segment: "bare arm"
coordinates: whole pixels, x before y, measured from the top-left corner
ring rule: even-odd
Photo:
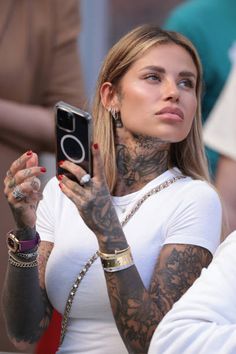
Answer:
[[[11,144],[15,145],[25,150],[29,149],[29,146],[34,149],[44,151],[53,151],[54,145],[54,129],[53,110],[48,108],[37,106],[22,104],[6,100],[0,99],[0,135],[1,139],[6,141]]]
[[[39,248],[38,267],[32,268],[18,268],[9,264],[8,266],[3,293],[3,310],[5,317],[7,326],[8,334],[13,344],[20,350],[26,350],[32,344],[38,341],[44,331],[48,326],[52,313],[52,307],[48,300],[45,288],[45,280],[44,282],[46,264],[52,249],[53,244],[49,242],[42,242]]]
[[[155,269],[149,290],[145,288],[135,267],[115,273],[106,273],[106,277],[109,295],[115,320],[119,331],[127,348],[130,353],[147,353],[150,342],[154,331],[159,322],[176,301],[182,296],[200,274],[202,268],[207,266],[210,262],[212,258],[210,252],[200,247],[188,245],[168,245],[163,247]]]
[[[52,308],[47,298],[44,279],[46,264],[53,246],[53,244],[48,242],[42,242],[39,248],[39,253],[38,264],[33,267],[24,268],[19,266],[22,264],[9,264],[4,285],[3,294],[3,309],[5,316],[9,336],[15,346],[20,349],[26,349],[38,340],[47,326],[52,312]],[[32,240],[35,236],[36,210],[39,201],[42,197],[39,181],[37,177],[44,172],[38,164],[38,156],[32,152],[28,152],[12,163],[4,181],[4,193],[8,201],[15,220],[16,237],[20,240]],[[17,199],[14,197],[13,192],[17,185],[24,197]],[[19,257],[17,253],[12,256]],[[29,252],[36,251],[34,249]]]

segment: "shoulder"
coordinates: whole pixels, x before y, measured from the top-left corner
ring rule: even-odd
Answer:
[[[208,227],[209,231],[211,228],[210,224],[213,223],[221,228],[222,218],[222,204],[219,195],[214,187],[209,183],[205,181],[197,180],[193,180],[191,178],[179,192],[179,204],[176,210],[176,215],[181,215],[181,219],[195,220],[195,222]],[[203,232],[203,230],[200,231]]]
[[[213,185],[212,185],[206,181],[198,180],[194,180],[190,178],[188,178],[185,183],[182,187],[182,196],[185,200],[189,200],[193,202],[195,201],[211,203],[215,203],[220,205],[221,203],[218,192],[216,190]]]
[[[175,194],[179,201],[179,202],[184,201],[188,201],[191,203],[207,203],[221,205],[221,203],[219,195],[213,185],[206,181],[202,180],[197,180],[193,179],[190,177],[186,177],[186,178],[179,180],[175,187]]]

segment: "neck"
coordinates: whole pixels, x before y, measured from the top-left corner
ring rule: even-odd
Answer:
[[[118,177],[116,186],[114,192],[115,195],[122,196],[137,191],[149,182],[164,172],[168,169],[170,143],[163,142],[156,138],[136,136],[133,142],[130,144],[119,142],[116,146]]]

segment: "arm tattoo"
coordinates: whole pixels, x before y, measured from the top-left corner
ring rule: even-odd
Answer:
[[[151,338],[156,327],[165,314],[172,306],[174,302],[178,300],[200,274],[202,268],[210,263],[211,258],[210,252],[203,248],[190,245],[166,245],[163,249],[156,265],[151,284],[147,291],[144,286],[135,267],[130,268],[116,273],[106,273],[107,286],[114,317],[119,331],[127,348],[130,353],[147,353]]]
[[[135,267],[128,268],[129,269],[115,273],[105,273],[108,285],[108,291],[113,312],[119,332],[126,346],[129,353],[147,353],[151,338],[158,322],[161,320],[161,315],[157,307],[150,297],[147,291],[144,287]]]
[[[170,253],[165,257],[165,251],[170,247],[164,246],[163,249],[163,253],[159,258],[154,275],[152,280],[150,289],[153,299],[164,316],[167,311],[169,311],[173,304],[175,302],[180,298],[199,276],[203,267],[207,266],[213,258],[209,251],[201,247],[190,245],[186,246],[182,245],[178,245],[172,249]]]
[[[40,248],[42,248],[39,258],[38,268],[19,268],[9,265],[3,291],[3,302],[6,322],[9,336],[17,348],[23,349],[29,345],[38,341],[44,331],[48,326],[52,313],[52,307],[48,299],[46,292],[44,279],[46,263],[51,251],[53,245],[48,242],[41,242]]]
[[[106,188],[101,188],[97,193],[96,199],[96,203],[94,205],[94,201],[87,203],[83,211],[84,215],[86,216],[87,224],[95,233],[100,235],[99,240],[100,249],[105,249],[112,252],[116,249],[121,249],[127,247],[127,243],[124,237],[123,231],[115,210],[114,206],[112,204],[110,196],[108,193]],[[88,214],[88,216],[85,215]]]

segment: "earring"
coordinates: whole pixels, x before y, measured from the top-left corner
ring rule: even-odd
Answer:
[[[122,119],[121,121],[120,113],[118,111],[117,112],[115,108],[110,107],[108,110],[112,116],[113,117],[116,128],[122,128],[123,126]]]

